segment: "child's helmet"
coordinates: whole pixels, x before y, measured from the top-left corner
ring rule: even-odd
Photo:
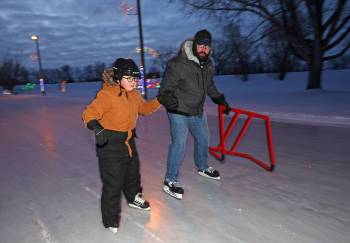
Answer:
[[[113,77],[115,82],[120,82],[123,76],[130,76],[140,78],[140,72],[138,67],[135,62],[131,59],[118,58],[113,64],[112,68],[114,73],[114,77]]]

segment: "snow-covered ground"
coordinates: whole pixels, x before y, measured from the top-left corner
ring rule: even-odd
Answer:
[[[306,91],[307,81],[306,72],[294,73],[289,73],[286,79],[282,81],[273,78],[271,74],[265,74],[251,75],[248,82],[243,82],[237,77],[233,77],[222,76],[216,78],[218,88],[224,91],[231,105],[252,110],[269,115],[274,120],[299,123],[331,125],[350,126],[350,70],[341,70],[339,71],[325,71],[323,74],[323,80],[322,82],[323,90],[316,90]]]
[[[273,173],[267,172],[248,160],[227,155],[224,163],[219,163],[210,156],[210,164],[222,173],[222,181],[214,181],[198,176],[193,161],[193,139],[189,139],[187,151],[179,179],[185,190],[184,199],[178,202],[161,191],[169,140],[169,127],[164,108],[148,117],[141,117],[138,124],[138,147],[141,160],[141,171],[145,197],[151,202],[152,212],[142,212],[128,207],[124,202],[121,226],[117,235],[113,235],[102,227],[99,209],[99,201],[101,186],[95,154],[93,136],[83,125],[80,116],[84,107],[94,96],[100,84],[96,83],[69,84],[66,94],[59,93],[58,85],[47,85],[47,96],[43,97],[37,89],[25,95],[0,95],[0,243],[42,242],[46,243],[159,242],[167,243],[208,242],[258,243],[350,243],[350,149],[350,97],[349,70],[324,72],[323,91],[305,91],[306,81],[305,73],[291,73],[285,81],[274,80],[270,75],[252,75],[250,81],[244,83],[234,76],[216,77],[218,88],[223,91],[232,106],[271,115],[276,161],[276,169]],[[238,150],[268,161],[264,126],[261,122],[253,122]],[[211,145],[217,145],[219,140],[215,105],[208,99],[207,106]],[[149,96],[153,96],[157,93],[153,89]]]

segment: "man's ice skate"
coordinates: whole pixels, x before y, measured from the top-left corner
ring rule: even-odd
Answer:
[[[118,228],[114,227],[109,227],[106,229],[110,230],[113,234],[116,234],[118,230]]]
[[[172,182],[164,181],[163,191],[170,195],[171,196],[181,200],[184,193],[184,192],[183,188],[176,186],[176,182]]]
[[[131,207],[144,210],[148,211],[151,210],[149,202],[145,200],[142,198],[142,194],[141,193],[137,193],[135,196],[134,201],[128,204]]]
[[[220,177],[220,173],[216,170],[211,167],[209,167],[205,170],[198,170],[198,174],[204,177],[210,178],[213,179],[218,180],[222,179]]]

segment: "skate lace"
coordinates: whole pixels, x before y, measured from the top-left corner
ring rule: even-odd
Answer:
[[[139,194],[141,193],[137,194],[134,200],[134,203],[136,203],[140,205],[143,205],[145,202],[145,200],[143,199],[141,194]]]
[[[208,172],[212,173],[216,170],[214,168],[210,167],[209,167],[205,170]]]
[[[168,184],[171,188],[172,187],[176,188],[177,186],[177,182],[175,181],[173,182],[168,182]]]

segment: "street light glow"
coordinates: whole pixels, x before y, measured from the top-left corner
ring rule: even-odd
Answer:
[[[38,40],[40,38],[36,35],[32,35],[31,38],[33,40]]]

